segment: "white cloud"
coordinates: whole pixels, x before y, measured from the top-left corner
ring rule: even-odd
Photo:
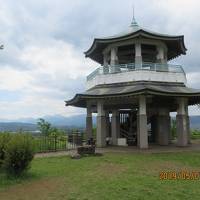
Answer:
[[[200,87],[200,72],[189,72],[191,73],[187,73],[186,78],[187,76],[187,85],[191,87],[195,87],[193,88],[199,89]]]
[[[26,88],[27,84],[29,83],[32,78],[28,73],[16,70],[8,66],[1,69],[0,67],[0,90],[6,90],[13,91],[22,89]]]
[[[65,104],[63,100],[57,100],[49,98],[42,97],[38,98],[38,96],[32,95],[34,96],[29,95],[29,96],[23,98],[23,100],[14,102],[1,102],[0,105],[0,112],[2,113],[1,118],[14,120],[14,119],[31,117],[32,118],[37,118],[42,116],[60,114],[66,116],[76,115],[77,114],[81,114],[85,112],[85,110],[83,109],[72,107],[65,107]]]
[[[128,26],[131,20],[132,8],[132,0],[123,1],[111,0],[110,1],[104,0],[100,1],[84,0],[69,1],[63,0],[54,1],[38,0],[31,0],[27,1],[23,0],[16,1],[12,0],[0,0],[0,43],[5,44],[5,49],[0,52],[0,95],[2,90],[11,92],[18,92],[21,96],[17,99],[13,98],[8,104],[4,99],[0,101],[0,113],[5,114],[0,118],[36,117],[53,114],[59,114],[68,115],[83,113],[82,109],[67,107],[64,106],[64,100],[70,98],[77,92],[81,92],[84,88],[84,77],[96,68],[97,64],[89,60],[84,58],[83,51],[87,49],[92,42],[93,38],[104,35],[111,35],[121,31]],[[188,86],[198,88],[200,84],[199,78],[200,72],[199,48],[200,38],[199,39],[200,26],[198,25],[200,1],[196,0],[159,0],[142,0],[134,2],[135,6],[136,19],[140,25],[149,29],[163,33],[176,34],[185,34],[186,47],[188,47],[187,55],[177,59],[173,62],[183,64],[188,72]],[[198,109],[192,108],[190,113],[198,113]]]
[[[189,110],[187,111],[189,111],[189,115],[200,115],[200,108],[197,106],[189,106]]]
[[[69,44],[65,42],[57,40],[49,40],[49,42],[48,46],[29,46],[27,47],[22,51],[20,59],[31,65],[32,65],[32,71],[35,73],[40,73],[45,74],[52,77],[54,79],[56,79],[57,75],[60,75],[65,74],[67,78],[68,77],[74,79],[75,79],[80,76],[84,76],[90,72],[91,68],[90,64],[93,63],[90,61],[85,59],[83,54],[71,44]]]
[[[29,70],[17,70],[14,68],[8,66],[0,69],[0,89],[6,90],[23,92],[23,96],[20,100],[7,103],[5,102],[0,102],[0,112],[3,113],[5,118],[30,117],[34,117],[57,114],[63,114],[67,116],[75,114],[82,113],[84,109],[69,107],[65,107],[64,101],[72,97],[71,93],[73,92],[72,88],[75,87],[75,84],[70,88],[66,87],[71,84],[70,81],[76,82],[79,84],[81,77],[89,73],[91,69],[91,61],[85,59],[79,50],[78,50],[72,45],[62,41],[50,40],[49,45],[43,46],[30,46],[26,47],[22,50],[19,58],[21,62],[30,65]],[[64,89],[69,88],[68,91]],[[83,89],[83,86],[79,87]]]

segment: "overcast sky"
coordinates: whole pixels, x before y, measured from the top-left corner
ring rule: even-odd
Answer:
[[[103,0],[99,1],[87,0],[0,0],[0,44],[4,44],[5,48],[0,51],[0,119],[13,119],[31,117],[37,118],[42,116],[59,114],[67,116],[84,113],[84,109],[69,107],[65,107],[64,101],[73,97],[75,93],[84,91],[85,76],[99,66],[97,64],[84,57],[83,52],[89,48],[93,41],[94,37],[109,36],[122,31],[127,28],[130,24],[132,16],[132,5],[134,2],[135,10],[135,17],[139,25],[148,29],[158,32],[185,36],[185,43],[188,50],[186,56],[181,56],[172,62],[183,65],[186,72],[187,72],[188,86],[200,89],[200,14],[199,10],[200,6],[200,1],[196,0],[134,0]],[[190,114],[200,114],[199,110],[194,108],[190,109]]]

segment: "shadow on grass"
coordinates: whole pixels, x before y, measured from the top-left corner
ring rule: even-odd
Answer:
[[[89,157],[100,157],[104,155],[101,153],[84,153],[80,154],[76,153],[76,154],[71,155],[71,159],[79,159]]]
[[[100,157],[104,155],[101,153],[95,153],[93,154],[86,154],[80,155],[83,157]]]
[[[4,170],[0,169],[0,190],[9,186],[16,185],[14,184],[19,184],[24,182],[36,179],[38,179],[40,176],[36,174],[29,171],[27,171],[22,174],[18,176],[11,175],[7,174],[6,173]]]

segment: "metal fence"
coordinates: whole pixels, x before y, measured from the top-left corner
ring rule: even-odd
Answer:
[[[64,151],[67,150],[76,149],[78,145],[79,146],[82,146],[84,142],[82,133],[71,133],[65,136],[35,136],[34,138],[35,148],[37,153],[48,152]]]
[[[69,134],[68,137],[68,143],[67,148],[70,149],[75,149],[79,146],[82,146],[84,142],[83,138],[83,134],[79,133],[71,133],[73,134]]]
[[[125,64],[110,65],[97,68],[97,69],[87,76],[87,81],[89,81],[93,79],[98,75],[107,74],[120,73],[130,71],[146,70],[147,71],[165,72],[180,73],[185,73],[181,65],[166,64],[156,63],[152,63],[144,62],[140,64],[131,63]]]

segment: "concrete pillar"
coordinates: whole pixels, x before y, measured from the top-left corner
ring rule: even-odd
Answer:
[[[164,48],[161,46],[157,46],[157,63],[159,63],[164,64],[165,62],[165,55]]]
[[[103,107],[103,102],[99,101],[97,103],[97,126],[96,141],[97,147],[105,147],[106,145],[106,120],[105,111]]]
[[[135,68],[137,69],[141,69],[142,67],[142,56],[141,43],[135,43]]]
[[[188,106],[187,104],[185,108],[186,112],[187,120],[187,124],[188,138],[188,144],[191,144],[191,138],[190,125],[190,119],[188,111]]]
[[[129,115],[129,123],[130,121],[129,128],[129,133],[133,133],[133,113],[130,112]]]
[[[118,64],[118,55],[117,57],[118,48],[117,47],[113,47],[112,49],[111,47],[111,63],[109,64],[114,65]]]
[[[168,59],[168,55],[167,50],[166,48],[164,51],[164,63],[167,63]]]
[[[157,124],[157,128],[158,144],[161,145],[168,145],[169,143],[170,134],[171,128],[171,123],[170,119],[169,110],[168,108],[160,108],[158,109]]]
[[[138,116],[137,123],[137,143],[138,147],[142,149],[144,148],[148,148],[148,138],[147,123],[146,106],[146,97],[144,96],[140,96],[139,99],[139,112],[137,118]]]
[[[106,115],[106,137],[110,137],[110,120],[109,113],[107,110]]]
[[[109,64],[108,61],[108,54],[106,53],[103,54],[103,60],[104,58],[103,62],[103,66],[107,66]]]
[[[177,99],[178,103],[178,107],[176,119],[177,129],[177,145],[180,146],[187,146],[188,144],[188,117],[186,113],[186,108],[185,110],[187,103],[187,99],[186,99],[182,97]]]
[[[109,72],[109,66],[107,65],[109,65],[108,61],[109,57],[108,59],[108,54],[106,53],[104,53],[103,57],[104,55],[103,59],[104,57],[103,68],[103,74],[108,74]]]
[[[90,104],[87,105],[87,109],[86,124],[86,140],[87,140],[91,138],[93,138],[92,131],[93,126],[92,121],[92,113]]]
[[[120,126],[119,111],[117,110],[113,110],[112,112],[111,125],[111,129],[112,143],[113,145],[117,145],[118,144],[117,141],[118,138],[120,133]]]
[[[170,117],[170,132],[169,132],[169,144],[172,144],[173,142],[172,142],[173,141],[172,129],[171,129],[172,128],[172,120],[171,117]],[[169,115],[170,116],[170,115]]]
[[[158,143],[158,135],[157,132],[158,134],[157,127],[157,123],[158,125],[157,120],[157,116],[155,115],[151,117],[151,126],[152,138],[152,142],[154,142]]]
[[[110,63],[111,67],[111,73],[115,73],[120,72],[120,67],[116,65],[118,64],[118,58],[117,54],[118,52],[118,48],[117,47],[113,47],[112,49],[111,47],[111,59]]]

